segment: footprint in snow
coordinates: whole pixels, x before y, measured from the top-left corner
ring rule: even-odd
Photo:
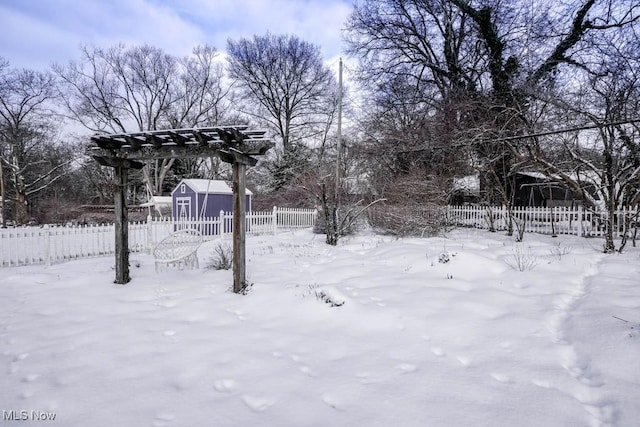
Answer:
[[[162,427],[167,425],[175,419],[175,415],[172,413],[165,412],[161,413],[158,413],[155,418],[153,425],[155,427]]]
[[[512,346],[511,342],[507,341],[500,343],[500,347],[505,350],[510,352],[512,350]]]
[[[157,306],[165,308],[172,308],[177,306],[177,303],[173,301],[168,301],[164,302],[156,303]]]
[[[220,379],[222,380],[218,380],[214,381],[214,385],[213,386],[216,391],[224,393],[228,393],[232,392],[236,390],[238,385],[236,381],[232,379]]]
[[[380,381],[371,378],[369,372],[360,372],[362,373],[357,373],[355,376],[358,378],[360,383],[366,385],[366,384],[379,383]]]
[[[329,406],[334,409],[340,409],[338,399],[337,399],[330,395],[324,394],[322,397],[322,401]]]
[[[401,364],[396,366],[396,369],[400,370],[403,373],[411,373],[417,371],[417,366],[413,364],[407,363],[403,363]]]
[[[41,376],[38,374],[29,374],[24,377],[22,381],[28,383],[30,383],[35,381]]]
[[[442,357],[446,354],[442,348],[437,347],[433,347],[432,346],[431,351],[434,355],[438,357]]]
[[[314,377],[317,375],[307,366],[302,366],[298,369],[300,369],[300,371],[310,377]]]
[[[467,367],[470,366],[471,362],[471,359],[467,357],[463,356],[456,356],[456,358],[463,367]]]
[[[511,378],[508,376],[504,374],[498,373],[490,373],[491,377],[495,379],[497,381],[503,383],[509,383],[511,382]]]
[[[613,421],[615,417],[615,409],[611,405],[603,404],[604,405],[594,404],[594,405],[583,403],[585,410],[598,420],[598,425],[608,426],[613,425]]]
[[[29,353],[23,353],[18,355],[14,358],[13,362],[16,362],[21,361],[25,359],[29,356]]]
[[[253,396],[247,395],[242,396],[242,400],[248,407],[254,411],[259,412],[264,411],[276,403],[274,399]]]
[[[539,387],[548,389],[552,387],[551,386],[550,382],[543,380],[536,379],[532,379],[531,383],[532,382],[535,385]]]
[[[238,320],[242,321],[246,320],[246,317],[245,317],[243,312],[239,310],[235,310],[227,309],[226,311],[230,313],[235,315],[238,319]]]
[[[34,392],[29,390],[25,391],[24,390],[21,394],[20,392],[20,397],[23,399],[27,399],[33,396],[34,394]]]

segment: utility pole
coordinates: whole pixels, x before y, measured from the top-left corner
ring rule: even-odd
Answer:
[[[6,214],[5,193],[4,178],[3,173],[2,160],[0,157],[0,201],[1,205],[0,206],[2,222],[1,225],[2,228],[6,228]]]
[[[335,195],[335,206],[338,208],[341,189],[341,179],[342,145],[342,104],[342,94],[343,90],[342,75],[343,66],[341,57],[339,63],[338,83],[337,128],[337,155],[336,162]]]

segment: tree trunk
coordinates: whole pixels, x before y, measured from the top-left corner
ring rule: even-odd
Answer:
[[[27,223],[29,219],[28,208],[28,203],[24,183],[22,177],[17,177],[16,193],[14,207],[13,212],[14,220],[18,225],[22,225]]]
[[[615,246],[613,230],[615,226],[615,212],[616,208],[615,185],[613,173],[614,164],[613,163],[613,156],[611,144],[613,136],[602,132],[603,137],[605,140],[605,149],[603,153],[604,161],[604,169],[606,192],[607,193],[605,198],[606,206],[608,212],[605,224],[606,224],[605,241],[603,249],[605,253],[610,253],[615,252]]]

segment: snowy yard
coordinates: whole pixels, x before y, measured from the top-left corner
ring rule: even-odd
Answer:
[[[0,268],[0,407],[5,425],[128,426],[639,426],[640,418],[640,249],[632,248],[619,256],[599,253],[602,240],[527,234],[521,247],[501,233],[458,229],[445,238],[401,239],[364,234],[342,240],[338,247],[329,247],[309,231],[247,237],[248,279],[255,285],[246,297],[230,293],[231,271],[168,269],[156,275],[151,256],[132,254],[131,283],[125,286],[114,285],[113,256],[44,266]],[[199,251],[201,267],[211,255],[216,242],[208,242]],[[35,422],[36,416],[55,415],[55,421]]]

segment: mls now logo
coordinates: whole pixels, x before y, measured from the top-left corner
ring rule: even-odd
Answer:
[[[44,412],[32,410],[32,411],[23,410],[19,411],[15,410],[3,410],[3,421],[24,421],[28,420],[39,421],[52,421],[56,419],[56,414],[52,412]]]

